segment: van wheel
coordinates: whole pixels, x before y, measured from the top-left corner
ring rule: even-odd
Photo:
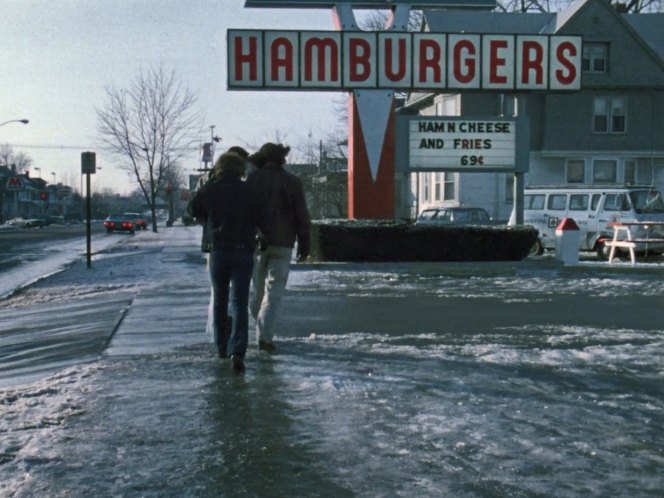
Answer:
[[[540,255],[544,254],[544,248],[540,240],[538,238],[531,248],[529,252],[529,256]]]
[[[609,259],[610,251],[610,247],[607,247],[604,240],[600,240],[597,242],[596,249],[596,253],[598,257],[602,260],[606,260],[605,261]]]

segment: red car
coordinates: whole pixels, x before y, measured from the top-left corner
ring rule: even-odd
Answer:
[[[131,234],[135,233],[136,226],[132,220],[127,219],[125,215],[117,214],[111,214],[104,220],[103,224],[106,229],[107,233],[111,233],[115,231],[121,231],[128,232]]]
[[[147,220],[138,213],[123,213],[122,217],[123,215],[127,219],[131,220],[134,224],[137,230],[147,230]]]

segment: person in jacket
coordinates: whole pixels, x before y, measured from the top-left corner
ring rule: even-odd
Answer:
[[[211,228],[208,223],[207,218],[197,218],[196,221],[203,226],[201,245],[201,250],[206,253],[210,253],[211,245],[210,234]],[[196,191],[199,191],[205,184],[218,178],[220,174],[220,170],[216,165],[205,174],[201,176],[196,187]],[[226,151],[228,152],[237,154],[246,161],[249,155],[249,152],[241,146],[232,146]],[[245,162],[245,170],[252,168],[248,164],[248,162]]]
[[[297,261],[305,260],[309,253],[309,229],[310,219],[301,182],[297,177],[283,168],[290,148],[281,144],[267,143],[248,159],[258,168],[248,179],[257,201],[257,220],[259,231],[259,250],[255,265],[253,279],[253,291],[250,304],[250,311],[256,322],[256,332],[259,350],[273,353],[276,349],[274,344],[275,328],[279,305],[286,287],[294,245],[297,241]]]
[[[214,167],[219,170],[219,176],[205,185],[193,197],[190,204],[191,213],[198,219],[207,218],[210,222],[210,235],[211,245],[209,270],[214,294],[213,317],[214,338],[220,358],[225,358],[230,353],[233,370],[239,374],[245,371],[244,359],[248,343],[248,303],[253,264],[253,257],[256,241],[256,220],[252,192],[250,187],[242,178],[245,173],[245,160],[236,153],[228,152],[220,155]]]
[[[207,220],[206,213],[204,218],[196,218],[196,220],[203,228],[202,232],[201,247],[202,252],[206,253],[207,257],[207,267],[209,270],[211,243],[210,233],[212,229],[211,224],[211,220]],[[208,310],[208,314],[205,330],[207,337],[214,338],[214,288],[211,286],[210,298]],[[221,172],[218,167],[214,167],[199,178],[195,191],[198,192],[205,184],[218,178]],[[238,146],[232,146],[226,151],[235,153],[245,160],[245,177],[246,171],[250,171],[252,167],[246,160],[249,155],[248,151],[242,147]],[[189,209],[189,214],[194,216],[190,208]]]

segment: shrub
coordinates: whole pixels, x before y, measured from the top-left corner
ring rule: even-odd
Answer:
[[[319,261],[377,262],[423,261],[518,261],[527,256],[537,237],[537,232],[533,227],[483,226],[419,226],[400,221],[384,220],[335,220],[312,222],[311,258]]]

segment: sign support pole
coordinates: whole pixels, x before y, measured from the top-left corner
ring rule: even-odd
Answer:
[[[86,173],[86,249],[87,267],[91,269],[91,182],[90,173]]]
[[[91,179],[90,175],[96,173],[96,154],[93,152],[83,152],[81,155],[81,173],[86,175],[86,253],[87,267],[91,269]]]
[[[394,92],[387,90],[354,90],[349,98],[348,191],[348,219],[392,219],[395,215],[395,151]],[[358,31],[354,13],[350,4],[338,4],[332,10],[333,20],[338,31]],[[406,5],[396,5],[392,7],[387,28],[396,31],[406,31],[410,8]]]
[[[523,225],[524,221],[524,204],[525,182],[525,174],[529,169],[530,143],[530,122],[527,115],[526,104],[526,96],[520,93],[517,97],[516,136],[516,170],[514,174],[514,200],[513,209],[515,216],[514,222],[518,225]]]

